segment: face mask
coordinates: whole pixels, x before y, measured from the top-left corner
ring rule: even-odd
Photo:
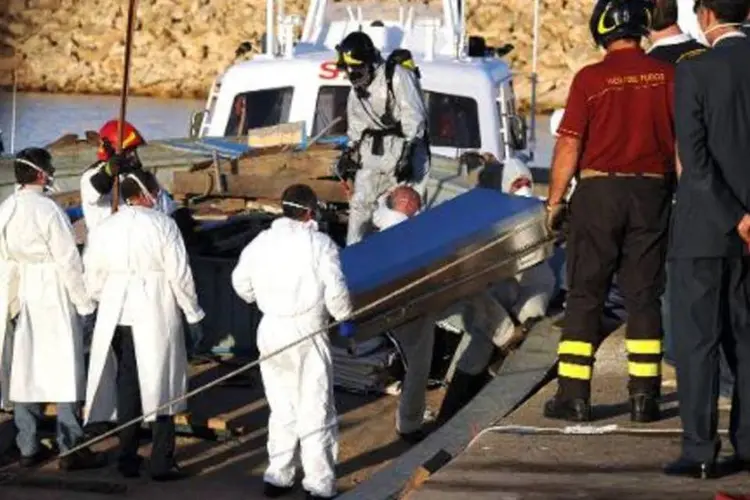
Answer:
[[[289,201],[282,201],[282,205],[296,208],[304,210],[310,211],[312,219],[318,222],[321,220],[322,216],[319,205],[314,210],[309,207]]]
[[[706,29],[702,28],[700,12],[695,14],[697,15],[699,29],[697,38],[700,43],[709,47],[714,45],[707,40],[707,35],[713,32],[718,29],[726,27],[737,27],[741,26],[741,23],[720,23],[713,26],[707,26]]]
[[[133,174],[129,174],[125,178],[131,179],[138,184],[139,187],[144,196],[147,198],[150,204],[150,208],[157,208],[157,202],[151,193],[147,190],[145,186],[138,177]]]
[[[529,197],[533,196],[533,192],[531,187],[527,186],[523,186],[525,187],[520,188],[513,192],[514,195],[519,196]]]
[[[51,192],[56,192],[58,191],[54,184],[54,176],[48,172],[38,166],[32,162],[25,159],[19,159],[14,160],[30,167],[38,172],[43,174],[45,178],[45,190],[49,190]]]

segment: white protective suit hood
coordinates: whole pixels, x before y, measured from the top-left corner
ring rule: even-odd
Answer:
[[[530,170],[527,165],[517,158],[509,158],[504,162],[502,175],[501,188],[502,192],[521,196],[533,196],[533,178]],[[522,188],[513,193],[511,193],[511,188],[514,182],[520,178],[525,178],[529,180],[530,186]]]

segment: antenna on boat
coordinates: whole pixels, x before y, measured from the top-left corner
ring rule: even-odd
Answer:
[[[121,154],[124,138],[124,124],[126,116],[131,56],[132,40],[134,27],[136,4],[137,0],[129,0],[125,46],[123,84],[121,94],[120,112],[118,124],[118,136],[117,153]],[[120,187],[118,167],[112,164],[114,183],[112,193],[112,213],[118,212]]]
[[[266,0],[266,38],[265,36],[266,45],[265,49],[267,57],[273,58],[275,54],[275,46],[274,25],[275,21],[274,16],[274,0]]]
[[[534,0],[533,23],[532,61],[531,82],[530,111],[530,121],[529,152],[529,159],[533,162],[536,143],[536,126],[537,90],[538,78],[537,69],[538,57],[539,35],[539,18],[540,0]]]
[[[17,111],[17,68],[14,68],[12,72],[12,79],[13,83],[12,94],[12,109],[10,145],[10,153],[15,155],[15,137],[16,133]]]

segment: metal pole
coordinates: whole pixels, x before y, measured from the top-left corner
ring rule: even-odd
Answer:
[[[118,124],[118,142],[116,150],[118,154],[122,152],[122,147],[124,139],[124,124],[126,116],[129,84],[129,78],[131,62],[131,53],[136,7],[137,0],[129,0],[129,4],[127,21],[124,62],[124,67],[123,84],[121,92],[120,112]],[[117,212],[119,204],[120,189],[119,174],[117,166],[113,166],[114,184],[112,190],[112,213]]]
[[[12,97],[12,108],[11,127],[10,150],[10,154],[15,154],[15,139],[16,131],[17,109],[17,69],[14,68],[12,75],[13,84]]]
[[[540,0],[535,0],[534,5],[533,36],[532,59],[531,85],[530,120],[530,130],[529,147],[530,159],[533,160],[536,143],[536,135],[537,87],[538,79],[537,70],[538,56],[539,34],[539,18]]]

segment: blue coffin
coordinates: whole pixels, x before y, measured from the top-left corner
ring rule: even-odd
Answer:
[[[368,237],[358,244],[345,248],[341,254],[343,272],[353,298],[358,326],[357,340],[363,340],[397,326],[428,312],[438,313],[458,301],[481,291],[487,287],[549,257],[552,251],[552,241],[544,225],[544,210],[541,200],[507,195],[491,189],[475,188],[396,226]]]
[[[370,236],[361,242],[344,249],[341,254],[342,266],[350,290],[354,296],[363,293],[446,259],[468,245],[485,241],[502,231],[510,224],[515,224],[521,214],[543,206],[539,199],[508,195],[492,189],[475,188],[420,214],[408,221]]]

